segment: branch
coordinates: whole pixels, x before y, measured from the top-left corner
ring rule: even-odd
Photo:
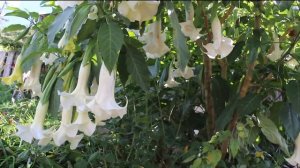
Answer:
[[[207,128],[208,126],[207,132],[209,136],[214,134],[216,125],[215,123],[216,119],[216,116],[213,102],[212,93],[212,83],[211,79],[212,75],[212,66],[210,58],[206,55],[205,54],[203,59],[204,61],[204,87],[205,99],[206,111],[208,116],[207,121]],[[212,41],[212,33],[213,32],[209,31],[209,27],[207,15],[205,13],[203,8],[201,13],[204,18],[205,24],[205,28],[208,34],[207,40],[205,43]],[[202,47],[202,43],[201,39],[200,39],[196,41],[196,42],[199,47]],[[201,7],[199,0],[198,2],[198,6]]]

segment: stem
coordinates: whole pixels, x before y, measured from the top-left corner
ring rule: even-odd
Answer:
[[[239,97],[242,98],[246,96],[251,85],[251,82],[253,77],[253,73],[255,65],[255,61],[252,62],[254,63],[249,64],[247,68],[246,75],[242,85],[239,93]],[[232,118],[231,122],[230,122],[228,127],[231,132],[235,131],[234,130],[239,117],[237,112],[235,111]],[[257,2],[258,8],[258,14],[256,14],[255,19],[255,29],[259,29],[260,27],[261,16],[259,12],[261,10],[259,10],[262,6],[262,2]],[[221,146],[222,156],[224,158],[227,152],[227,150],[229,143],[229,139],[225,139],[227,140],[224,140]]]
[[[204,89],[205,97],[206,111],[208,116],[207,121],[207,125],[208,129],[207,130],[208,136],[213,135],[215,131],[215,125],[216,117],[213,103],[212,92],[212,83],[211,79],[212,75],[212,64],[210,58],[206,55],[204,55]],[[212,41],[212,33],[209,29],[208,19],[207,16],[204,11],[204,7],[203,9],[201,9],[205,24],[205,28],[208,33],[208,38],[206,42],[207,43]],[[202,43],[200,40],[197,40],[197,45],[201,47]],[[198,6],[201,7],[200,2],[199,0],[198,2]]]

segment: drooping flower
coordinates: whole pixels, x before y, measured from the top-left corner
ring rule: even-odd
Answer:
[[[175,81],[174,77],[175,75],[174,71],[175,71],[173,68],[172,64],[170,64],[169,69],[168,78],[165,84],[163,85],[166,87],[170,88],[177,87],[180,83],[176,81]]]
[[[64,141],[67,141],[71,143],[70,147],[72,150],[77,148],[77,147],[79,143],[83,137],[83,134],[77,135],[78,130],[78,126],[74,124],[71,124],[72,116],[72,108],[63,108],[62,113],[61,125],[60,126],[58,130],[53,134],[53,138],[54,142],[57,146],[60,146],[66,142]]]
[[[41,97],[42,93],[41,88],[41,84],[39,80],[41,70],[42,62],[43,61],[37,60],[32,66],[30,72],[29,70],[29,75],[27,79],[26,78],[24,84],[23,89],[27,90],[31,90],[32,91],[32,95],[33,97],[36,96]]]
[[[18,136],[23,140],[29,143],[31,143],[33,139],[34,138],[38,140],[39,140],[39,145],[45,145],[49,143],[52,138],[52,129],[46,130],[43,129],[43,125],[46,114],[48,110],[49,102],[44,103],[43,105],[42,100],[41,98],[40,101],[38,103],[35,113],[34,119],[31,125],[17,125],[18,132],[15,134]]]
[[[51,65],[55,62],[54,61],[59,57],[52,53],[49,54],[45,53],[40,57],[41,62],[42,60],[44,64],[47,65]]]
[[[142,37],[139,38],[141,41],[146,43],[146,44],[143,48],[145,51],[148,58],[152,58],[153,59],[158,58],[162,56],[167,53],[170,49],[169,48],[164,42],[166,40],[166,36],[165,33],[161,33],[161,21],[159,20],[160,21],[156,21],[148,25],[147,30]]]
[[[55,1],[55,5],[60,6],[63,10],[67,8],[68,7],[73,7],[77,5],[79,5],[84,1]]]
[[[189,37],[192,40],[190,41],[195,41],[201,37],[202,36],[199,32],[201,29],[195,27],[194,23],[193,25],[194,9],[192,3],[190,3],[190,5],[189,9],[186,9],[186,20],[185,22],[181,22],[180,24],[181,28],[181,30],[185,36]]]
[[[299,133],[295,141],[295,147],[293,155],[289,158],[284,159],[291,165],[296,167],[300,166],[300,133]]]
[[[273,43],[274,47],[274,50],[268,55],[267,56],[270,60],[275,62],[276,60],[277,62],[278,58],[279,60],[284,51],[280,49],[279,40],[279,39],[276,33],[273,33],[273,37],[274,45]]]
[[[90,13],[88,15],[88,19],[93,20],[98,20],[98,14],[97,16],[98,10],[98,9],[96,5],[93,5],[90,9]]]
[[[76,119],[73,124],[74,125],[76,125],[79,131],[82,131],[85,135],[90,136],[93,134],[96,129],[96,124],[92,122],[88,115],[88,111],[78,111],[78,115]]]
[[[114,69],[110,74],[104,63],[102,63],[102,64],[99,76],[99,84],[97,92],[93,99],[87,104],[91,112],[95,114],[95,119],[96,124],[101,125],[105,125],[104,120],[106,120],[112,118],[121,117],[121,118],[126,114],[127,110],[127,101],[125,106],[123,107],[119,106],[117,102],[116,104],[114,93],[115,85],[115,73]]]
[[[137,21],[141,22],[146,21],[152,19],[155,14],[157,13],[158,7],[160,2],[158,1],[124,1],[119,4],[118,9],[119,13],[125,17],[126,17],[132,22]]]
[[[21,61],[21,56],[18,56],[16,60],[15,66],[11,75],[7,77],[4,77],[0,78],[3,83],[7,85],[11,85],[15,82],[21,83],[23,82],[22,78],[23,70],[22,72]]]
[[[61,104],[63,108],[77,107],[77,110],[82,111],[86,111],[86,104],[87,98],[89,95],[87,84],[88,84],[88,80],[90,72],[91,65],[90,64],[84,65],[83,61],[80,67],[77,84],[76,88],[71,92],[73,93],[59,92]]]
[[[174,72],[174,77],[182,77],[186,79],[188,79],[195,76],[194,73],[194,69],[196,68],[192,67],[186,66],[183,72],[181,69],[176,69]]]
[[[213,19],[212,25],[213,41],[213,43],[209,43],[203,46],[207,51],[207,56],[212,59],[215,59],[217,55],[220,55],[221,59],[229,55],[233,49],[234,46],[233,43],[232,39],[225,37],[222,34],[222,30],[220,21],[217,16]]]

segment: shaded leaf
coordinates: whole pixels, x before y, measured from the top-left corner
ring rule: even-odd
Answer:
[[[71,16],[74,13],[75,9],[74,7],[67,7],[63,12],[56,17],[54,21],[50,26],[47,33],[48,41],[48,43],[52,43],[54,41],[55,37],[55,36],[63,27],[67,21]]]
[[[260,106],[260,103],[263,98],[261,95],[257,94],[251,94],[251,93],[249,94],[245,97],[242,99],[241,100],[237,108],[237,110],[241,117],[246,115],[250,114]]]
[[[237,139],[231,139],[230,142],[230,147],[229,145],[230,152],[233,158],[235,158],[236,154],[237,155],[239,148],[239,140]]]
[[[90,11],[90,7],[92,6],[88,5],[84,5],[75,12],[75,15],[71,22],[71,26],[69,30],[69,35],[68,33],[67,39],[73,38],[73,37],[77,35],[81,28],[84,23],[86,23],[87,17]]]
[[[286,91],[289,102],[291,102],[292,106],[292,109],[296,112],[300,114],[300,82],[296,80],[293,80],[289,82],[286,87]]]
[[[128,44],[126,46],[127,51],[126,58],[127,69],[130,74],[131,74],[133,79],[142,89],[146,91],[149,87],[150,73],[148,69],[147,64],[145,60],[145,54],[135,47]]]
[[[295,140],[298,135],[298,134],[300,131],[300,119],[298,113],[296,113],[288,103],[285,103],[280,110],[280,116],[279,116],[284,126],[286,134],[292,139]]]
[[[179,23],[177,15],[174,8],[173,2],[169,1],[167,3],[167,7],[170,12],[169,17],[170,15],[170,19],[171,25],[173,28],[173,40],[177,55],[178,67],[182,70],[184,70],[188,63],[190,56],[189,50],[187,44],[187,40],[183,33],[182,33],[180,24]]]
[[[119,55],[119,53],[124,42],[124,37],[123,32],[119,25],[115,22],[111,22],[107,23],[105,22],[100,26],[97,39],[97,43],[99,51],[98,52],[103,59],[104,62],[109,71],[111,72],[115,66],[117,62]]]

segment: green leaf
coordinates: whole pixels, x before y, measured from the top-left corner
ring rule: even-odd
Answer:
[[[182,70],[184,70],[187,65],[189,61],[190,56],[189,49],[188,49],[186,37],[184,35],[181,30],[181,27],[179,23],[177,15],[174,8],[173,2],[168,1],[167,3],[167,7],[169,11],[171,11],[169,15],[170,15],[170,21],[173,28],[173,39],[175,48],[177,52],[176,51],[177,55],[178,67]]]
[[[279,117],[281,120],[284,126],[286,134],[292,139],[295,140],[298,135],[298,134],[300,131],[300,119],[298,113],[296,113],[288,103],[285,103],[281,109],[280,108],[280,113]]]
[[[195,159],[193,163],[190,167],[191,168],[199,168],[200,167],[202,163],[202,159],[200,158],[196,158],[198,159]]]
[[[15,42],[19,41],[21,39],[25,36],[26,36],[29,31],[31,27],[29,26],[28,28],[24,30],[16,37]]]
[[[245,116],[246,115],[250,114],[260,106],[260,103],[263,98],[261,95],[257,94],[251,94],[251,93],[249,94],[240,101],[238,106],[237,109],[237,110],[241,117]]]
[[[93,31],[97,29],[97,22],[94,20],[89,20],[89,18],[83,26],[82,24],[82,27],[79,32],[77,36],[77,42],[78,42],[85,41],[83,40],[90,38],[94,33],[98,33],[97,32]]]
[[[48,43],[52,43],[54,41],[55,37],[55,36],[63,27],[67,21],[71,16],[74,13],[75,9],[74,7],[67,7],[62,13],[57,16],[55,20],[50,26],[47,33],[48,41]]]
[[[227,57],[228,64],[229,63],[233,63],[236,59],[236,58],[240,57],[243,50],[244,45],[245,47],[245,42],[243,41],[239,41],[241,42],[237,42],[234,46],[234,47],[232,51]]]
[[[296,80],[293,80],[289,82],[286,87],[286,91],[289,102],[292,104],[292,109],[299,114],[300,114],[300,82]]]
[[[287,145],[285,140],[281,135],[278,130],[275,124],[271,120],[266,117],[261,115],[260,117],[259,115],[259,124],[261,128],[262,133],[263,133],[268,140],[272,143],[279,145],[281,149],[285,154],[289,156],[288,146]]]
[[[103,59],[104,62],[109,71],[111,72],[115,66],[117,62],[119,55],[119,53],[124,42],[124,37],[123,32],[119,25],[117,23],[113,22],[108,22],[110,23],[102,23],[99,29],[97,41],[99,52],[98,52]]]
[[[253,36],[250,37],[247,41],[247,46],[249,50],[249,58],[246,60],[248,61],[247,64],[252,64],[257,59],[260,49],[261,42],[260,41],[260,30],[255,29],[254,31],[253,29]]]
[[[214,150],[210,151],[207,155],[207,163],[213,167],[216,167],[219,161],[221,160],[222,154],[220,150]]]
[[[89,5],[83,5],[82,7],[78,9],[75,13],[75,15],[72,21],[71,20],[71,25],[69,33],[67,37],[67,39],[69,39],[75,36],[77,36],[77,35],[81,28],[84,23],[86,23],[87,17],[90,11],[90,7],[92,7]]]
[[[26,19],[30,18],[29,17],[29,14],[26,12],[17,8],[15,8],[15,10],[11,12],[5,14],[5,16],[13,16],[20,17]]]
[[[183,163],[187,163],[190,162],[196,158],[196,155],[192,155],[188,157],[184,160],[183,159]]]
[[[4,28],[2,31],[5,32],[17,31],[26,29],[26,26],[19,24],[13,24],[11,25],[10,25]]]
[[[239,100],[237,95],[235,96],[233,96],[230,101],[222,112],[217,119],[216,124],[217,130],[223,130],[228,123],[229,123],[232,118],[232,116],[234,112],[238,105]]]
[[[129,76],[129,72],[127,71],[128,67],[127,69],[126,58],[126,49],[127,48],[123,47],[120,52],[120,54],[118,60],[117,66],[117,70],[119,74],[120,79],[122,84],[125,86],[125,85],[127,81]]]
[[[145,56],[144,52],[141,51],[135,47],[128,44],[126,46],[126,60],[127,68],[128,72],[132,75],[133,80],[144,90],[147,91],[149,87],[150,73],[148,69],[147,64],[145,60]]]
[[[235,158],[236,154],[237,155],[239,148],[239,140],[237,139],[231,139],[230,142],[230,147],[229,145],[230,152],[233,158]]]
[[[47,39],[44,35],[39,32],[36,32],[33,36],[30,43],[26,49],[24,51],[22,55],[22,64],[21,62],[22,67],[25,72],[29,70],[36,59],[42,54],[44,49],[46,49],[47,45]]]

